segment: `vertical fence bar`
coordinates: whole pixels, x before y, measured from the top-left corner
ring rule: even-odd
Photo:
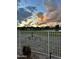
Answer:
[[[48,59],[49,59],[49,30],[48,32]]]
[[[18,39],[19,43],[18,46],[19,44],[19,49],[21,45],[20,46],[21,42],[20,44],[20,38]],[[20,30],[19,32],[19,37],[20,35]]]
[[[61,53],[59,49],[60,49],[60,36],[62,36],[60,35],[60,32],[46,31],[44,33],[43,31],[36,31],[36,32],[33,32],[33,31],[18,31],[18,48],[19,49],[18,52],[21,52],[22,55],[21,49],[22,50],[22,47],[23,45],[30,45],[32,49],[35,53],[38,53],[38,56],[43,56],[43,57],[46,56],[47,59],[52,59],[53,58],[53,59],[60,59],[60,55]],[[26,44],[23,44],[23,42]],[[38,41],[38,40],[40,40]],[[45,55],[43,56],[43,55]],[[30,38],[29,37],[30,37]]]
[[[18,35],[18,42],[19,40],[18,44],[18,48],[20,49],[18,49],[20,52],[17,53],[21,54],[21,45],[20,37],[19,37],[21,34],[20,33],[22,32],[18,31],[19,34]]]

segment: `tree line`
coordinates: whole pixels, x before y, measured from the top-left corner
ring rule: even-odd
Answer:
[[[57,30],[55,31],[61,30],[61,27],[58,25],[54,26],[56,27],[48,27],[50,26],[42,27],[17,27],[18,30]]]

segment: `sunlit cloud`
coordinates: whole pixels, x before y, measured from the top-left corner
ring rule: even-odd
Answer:
[[[32,27],[45,27],[45,26],[54,26],[58,24],[60,25],[60,21],[61,21],[61,6],[60,6],[60,1],[59,0],[41,0],[41,2],[43,2],[43,4],[41,5],[40,6],[39,5],[33,8],[36,8],[37,10],[35,10],[35,12],[33,12],[34,10],[31,9],[31,10],[29,9],[29,11],[31,11],[30,13],[32,13],[32,16],[29,16],[29,20],[28,17],[25,18],[27,21],[26,21],[23,19],[21,22],[18,26],[22,27],[25,26],[25,27],[31,27],[32,26]],[[30,0],[32,4],[37,4],[37,2],[35,2],[36,0]],[[27,12],[28,8],[33,7],[33,6],[31,6],[27,3],[29,5],[28,8],[24,8]],[[40,14],[40,17],[37,14],[39,14],[40,12],[44,14]],[[23,4],[24,3],[19,1],[21,3]],[[25,3],[28,2],[29,0],[27,1]],[[23,12],[23,11],[20,11]],[[42,6],[44,6],[42,7]],[[24,1],[24,0],[23,0]],[[33,3],[32,2],[33,2]],[[32,10],[32,11],[31,10]],[[41,11],[42,11],[42,12]]]

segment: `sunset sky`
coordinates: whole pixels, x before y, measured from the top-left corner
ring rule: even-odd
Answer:
[[[31,17],[31,16],[35,17],[37,16],[33,16],[35,14],[41,12],[49,19],[52,19],[48,21],[51,22],[51,20],[54,21],[52,20],[58,21],[56,20],[60,20],[61,14],[61,0],[17,0],[17,20],[20,22],[24,21],[24,19],[25,19],[29,20],[27,18]],[[36,17],[32,23],[37,21],[36,20],[35,21]],[[39,23],[43,21],[38,21]],[[52,26],[53,21],[51,24]],[[30,19],[33,20],[33,19],[34,18]],[[44,22],[46,22],[45,20]],[[49,23],[48,22],[48,24],[49,24]],[[46,25],[46,24],[45,23],[45,25]]]
[[[25,8],[27,6],[35,6],[36,7],[38,12],[45,12],[45,7],[44,2],[47,0],[18,0],[18,5],[19,3],[18,8]],[[61,0],[50,0],[52,4],[56,5],[58,9],[59,6],[60,8]]]

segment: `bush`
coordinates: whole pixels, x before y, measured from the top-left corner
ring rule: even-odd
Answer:
[[[31,56],[31,48],[28,46],[23,46],[23,51],[22,51],[24,56]]]

